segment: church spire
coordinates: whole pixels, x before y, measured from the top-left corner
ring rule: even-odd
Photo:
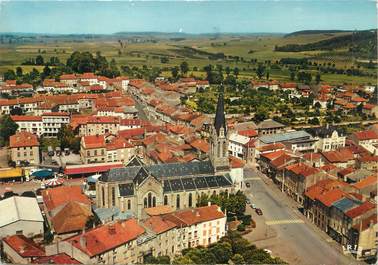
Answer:
[[[224,135],[226,135],[226,131],[227,127],[226,126],[226,122],[224,108],[224,102],[223,93],[219,93],[217,105],[215,118],[214,122],[214,126],[217,134],[219,136],[220,129],[223,128],[224,128]]]

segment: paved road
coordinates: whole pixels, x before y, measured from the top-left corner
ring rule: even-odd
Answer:
[[[286,196],[270,185],[264,182],[260,172],[257,172],[247,168],[244,173],[247,181],[251,183],[250,192],[247,193],[253,203],[263,210],[267,225],[272,226],[276,231],[278,236],[277,238],[278,244],[289,244],[298,258],[297,264],[309,265],[328,264],[332,265],[339,264],[355,264],[354,260],[341,254],[335,248],[331,246],[326,237],[323,239],[319,232],[315,232],[312,227],[305,223],[299,212],[291,205]]]

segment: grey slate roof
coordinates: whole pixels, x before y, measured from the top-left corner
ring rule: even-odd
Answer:
[[[360,204],[355,201],[348,198],[344,198],[332,204],[333,206],[342,211],[345,212],[350,209],[360,205]]]
[[[226,118],[225,120],[224,104],[223,93],[220,93],[218,99],[217,105],[215,118],[214,122],[214,126],[218,136],[219,134],[219,132],[221,128],[224,128],[225,130],[225,134],[227,133]]]
[[[145,165],[144,167],[146,171],[157,178],[163,178],[181,177],[185,176],[213,174],[214,170],[212,165],[210,161],[197,161],[199,162],[177,163],[158,164],[150,165]],[[140,183],[144,180],[145,174],[143,171],[140,171],[142,167],[140,166],[129,166],[122,168],[115,168],[105,173],[101,176],[101,180],[107,182],[125,181],[128,180],[133,181],[137,176],[137,182]]]
[[[257,128],[260,129],[279,128],[287,127],[285,125],[275,121],[272,119],[268,119],[266,120],[265,120],[258,124]]]
[[[277,134],[270,135],[266,135],[259,137],[260,141],[266,144],[281,142],[285,142],[302,140],[311,139],[312,137],[310,134],[302,130],[300,131],[295,131]]]
[[[126,166],[143,166],[144,164],[138,156],[133,156],[127,164]]]
[[[165,193],[181,191],[187,191],[199,189],[203,189],[223,187],[231,187],[232,183],[228,176],[219,175],[215,176],[208,176],[186,177],[181,178],[164,180],[163,189]]]
[[[315,137],[325,138],[329,138],[335,130],[338,132],[339,136],[343,135],[342,134],[341,130],[334,126],[322,126],[324,127],[312,128],[308,129],[307,132],[308,132]]]

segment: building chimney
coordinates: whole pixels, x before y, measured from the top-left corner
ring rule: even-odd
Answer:
[[[84,235],[81,235],[80,238],[80,244],[81,248],[84,248],[82,249],[86,248],[87,243],[86,240],[86,239]]]
[[[208,205],[209,206],[211,206],[211,202],[209,200]]]

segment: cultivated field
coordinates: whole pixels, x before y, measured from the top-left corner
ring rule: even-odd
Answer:
[[[88,51],[94,53],[98,51],[110,61],[114,58],[119,66],[127,65],[131,67],[136,66],[158,67],[162,69],[164,75],[169,75],[169,69],[185,61],[189,62],[190,74],[197,76],[204,76],[203,66],[210,64],[215,65],[219,64],[224,67],[228,66],[232,68],[238,67],[240,71],[240,78],[248,78],[255,77],[256,64],[250,62],[252,58],[261,62],[269,61],[274,62],[284,58],[308,58],[314,62],[335,64],[336,68],[347,69],[355,65],[357,58],[350,56],[335,56],[336,52],[322,51],[292,52],[275,52],[273,47],[288,44],[302,44],[314,42],[341,35],[347,33],[335,33],[333,34],[309,34],[286,37],[278,35],[267,35],[259,36],[249,35],[233,36],[229,35],[213,36],[195,36],[172,39],[155,37],[152,41],[143,36],[139,39],[127,37],[128,38],[116,37],[81,40],[69,39],[41,39],[40,43],[34,43],[0,44],[0,74],[8,69],[14,69],[29,58],[34,58],[38,55],[42,55],[47,60],[53,56],[58,57],[64,63],[73,51]],[[376,83],[376,77],[362,77],[331,74],[323,74],[321,80],[332,83],[353,83],[358,84],[371,82]],[[287,68],[277,69],[270,69],[270,79],[289,80],[290,73]],[[214,55],[222,52],[227,57],[224,59],[209,59],[209,55]],[[22,66],[24,71],[32,70],[33,66]],[[168,58],[168,62],[162,63],[162,57]],[[367,72],[376,72],[372,69],[366,69]],[[123,47],[119,44],[120,39],[123,43]],[[38,71],[44,68],[37,66]],[[197,67],[196,71],[192,71],[193,67]],[[240,58],[229,58],[237,56]]]

